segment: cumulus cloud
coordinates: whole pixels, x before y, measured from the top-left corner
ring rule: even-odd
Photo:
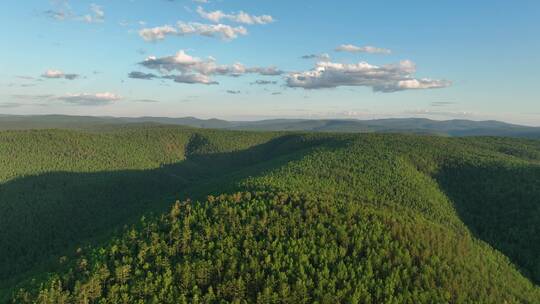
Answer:
[[[301,59],[315,59],[323,61],[329,61],[330,59],[330,55],[326,53],[321,53],[323,54],[312,54],[301,56]]]
[[[362,47],[349,44],[343,44],[336,48],[335,50],[339,52],[363,53],[380,54],[390,54],[391,50],[383,48],[380,48],[372,46],[362,46]]]
[[[80,77],[80,75],[76,74],[67,74],[60,70],[52,70],[52,69],[44,72],[41,76],[41,77],[51,79],[63,79],[72,80],[76,79]]]
[[[212,24],[192,23],[194,22],[187,23],[183,23],[181,22],[177,24],[180,35],[191,35],[195,34],[203,36],[214,37],[221,37],[222,39],[229,40],[234,39],[238,37],[238,35],[247,35],[247,31],[243,26],[236,27],[232,27],[228,25],[220,24]]]
[[[163,40],[168,36],[179,36],[196,35],[220,38],[224,40],[231,40],[235,39],[239,36],[247,35],[248,33],[247,29],[242,26],[234,27],[223,24],[206,24],[194,22],[184,23],[186,22],[178,22],[175,26],[167,25],[150,28],[144,28],[139,31],[139,35],[146,41],[156,41]]]
[[[197,9],[197,13],[203,18],[211,21],[217,23],[221,22],[221,20],[227,20],[233,22],[252,25],[255,24],[266,24],[274,22],[273,16],[267,15],[263,15],[259,16],[251,15],[242,11],[237,13],[227,14],[219,10],[215,11],[208,12],[204,10],[200,5]]]
[[[451,85],[450,81],[442,80],[436,80],[425,78],[417,79],[412,76],[416,71],[416,65],[411,61],[405,60],[395,64],[390,64],[379,66],[370,64],[366,62],[361,62],[354,64],[350,64],[327,62],[318,62],[313,70],[289,73],[286,78],[286,82],[287,86],[308,89],[334,88],[342,86],[362,86],[371,87],[374,91],[383,92],[392,92],[405,90],[418,89],[445,88]]]
[[[148,80],[153,79],[158,77],[160,77],[156,75],[151,73],[145,73],[137,71],[132,71],[134,72],[130,72],[128,75],[129,78],[138,79],[143,79]]]
[[[275,67],[247,67],[240,63],[236,63],[229,65],[222,65],[217,63],[215,58],[211,57],[203,59],[189,55],[184,50],[180,50],[173,56],[158,57],[152,56],[148,57],[138,64],[146,68],[157,71],[163,75],[161,78],[170,79],[180,83],[187,83],[216,84],[218,83],[210,78],[212,76],[223,76],[238,77],[247,74],[256,74],[266,76],[273,76],[282,75],[284,72]],[[130,78],[151,79],[156,75],[137,72],[130,73]],[[178,76],[172,73],[180,73]]]
[[[165,26],[161,26],[152,28],[146,28],[142,29],[139,31],[139,35],[146,41],[152,41],[163,40],[168,35],[176,35],[178,31],[177,30],[177,29],[169,25],[163,25]]]
[[[69,103],[78,105],[93,106],[98,106],[107,105],[112,103],[121,99],[121,97],[115,94],[108,92],[91,94],[87,93],[69,94],[62,96],[55,97],[58,100],[63,101]]]
[[[177,71],[187,74],[193,72],[206,75],[217,74],[227,74],[238,75],[244,72],[245,68],[239,64],[229,66],[223,65],[219,65],[216,63],[214,58],[210,57],[207,59],[203,59],[189,55],[184,50],[180,50],[175,55],[162,57],[149,56],[143,61],[138,64],[150,69],[156,70],[162,73]]]

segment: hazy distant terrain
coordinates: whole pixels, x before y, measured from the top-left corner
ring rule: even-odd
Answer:
[[[140,117],[136,118],[51,115],[28,116],[6,115],[0,115],[0,130],[35,129],[61,128],[74,129],[97,129],[126,124],[155,124],[178,125],[200,128],[263,131],[303,131],[361,133],[368,133],[372,132],[393,133],[433,134],[447,136],[495,136],[540,138],[540,127],[523,126],[496,121],[449,120],[441,121],[419,118],[407,118],[364,120],[322,119],[277,119],[254,121],[229,121],[217,119],[200,119],[192,117],[173,118],[163,117]]]

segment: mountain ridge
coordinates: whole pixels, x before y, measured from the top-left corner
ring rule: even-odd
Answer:
[[[494,136],[517,137],[540,138],[540,127],[526,126],[493,120],[477,121],[461,119],[443,120],[433,120],[425,118],[390,118],[366,120],[350,119],[271,119],[252,121],[229,121],[215,118],[207,119],[201,119],[191,116],[174,118],[170,117],[155,117],[151,116],[131,117],[96,116],[78,116],[50,114],[52,115],[6,115],[0,116],[0,130],[41,129],[57,128],[80,129],[98,129],[105,126],[128,125],[145,123],[150,124],[179,125],[196,128],[253,131],[306,131],[323,132],[366,133],[374,132],[385,133],[402,133],[429,134],[449,136]]]

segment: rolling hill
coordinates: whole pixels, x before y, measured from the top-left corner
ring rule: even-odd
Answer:
[[[363,133],[255,132],[152,125],[111,124],[109,120],[98,127],[91,121],[92,130],[25,130],[0,132],[0,290],[3,300],[19,303],[368,303],[536,303],[540,301],[540,140],[493,137],[446,137],[426,135]],[[449,123],[417,121],[414,130],[436,126],[446,132],[469,129],[468,122]],[[386,128],[408,128],[411,122],[380,122]],[[504,128],[500,123],[490,122],[490,128]],[[306,127],[314,121],[296,121]],[[266,129],[269,122],[258,122]]]
[[[302,131],[325,132],[368,133],[374,132],[381,133],[397,133],[430,134],[449,136],[494,136],[540,138],[540,128],[523,126],[496,121],[486,121],[454,120],[440,121],[418,118],[379,119],[375,120],[317,119],[276,119],[256,121],[228,121],[216,119],[199,119],[192,117],[175,118],[161,117],[140,117],[134,118],[51,115],[25,116],[5,115],[0,117],[0,130],[48,129],[50,128],[94,130],[113,126],[135,124],[152,124],[179,125],[197,128],[237,130],[266,131]]]

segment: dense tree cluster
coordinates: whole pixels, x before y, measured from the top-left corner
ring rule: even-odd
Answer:
[[[348,144],[346,149],[321,148],[298,160],[260,176],[247,179],[242,182],[243,187],[253,190],[282,191],[297,191],[315,193],[326,192],[327,197],[345,197],[360,203],[387,207],[404,212],[412,211],[441,224],[453,228],[458,232],[471,231],[477,236],[511,258],[524,274],[538,284],[540,279],[540,141],[492,138],[452,138],[373,134],[360,136]]]
[[[23,131],[0,132],[0,300],[3,288],[10,288],[20,278],[28,277],[27,272],[35,269],[38,273],[48,269],[54,269],[56,257],[78,245],[89,242],[100,243],[126,224],[136,222],[142,214],[149,212],[162,212],[169,208],[167,201],[180,197],[204,197],[209,189],[225,190],[225,176],[250,164],[268,152],[274,144],[260,146],[277,135],[272,133],[258,135],[245,132],[217,132],[210,130],[195,130],[176,127],[122,128],[98,133],[57,130]],[[197,146],[198,151],[186,156],[192,138],[201,137],[200,133],[215,142],[214,157],[204,157],[211,150],[203,145]],[[245,151],[237,155],[231,152],[245,149],[259,144],[257,151]]]
[[[506,164],[496,163],[491,165],[483,164],[470,164],[444,168],[437,177],[455,205],[461,218],[473,233],[512,259],[521,269],[523,273],[537,283],[540,283],[540,166],[528,166],[524,164]]]
[[[540,296],[540,292],[509,268],[502,257],[485,256],[489,249],[475,244],[470,237],[457,234],[416,217],[402,218],[384,209],[378,211],[345,201],[327,201],[279,193],[238,193],[209,198],[205,203],[177,202],[169,213],[156,220],[143,219],[139,229],[130,229],[107,247],[88,252],[81,250],[69,270],[53,278],[33,293],[21,290],[14,301],[24,303],[160,303],[449,303],[531,303]],[[497,269],[490,267],[494,262],[507,271],[503,278]]]
[[[388,134],[334,134],[213,131],[170,127],[145,126],[93,132],[53,130],[0,132],[0,302],[17,290],[15,302],[38,303],[163,303],[278,302],[437,303],[535,303],[539,301],[540,257],[540,141],[503,138],[457,138]],[[171,212],[168,202],[191,196],[193,202],[176,203]]]

